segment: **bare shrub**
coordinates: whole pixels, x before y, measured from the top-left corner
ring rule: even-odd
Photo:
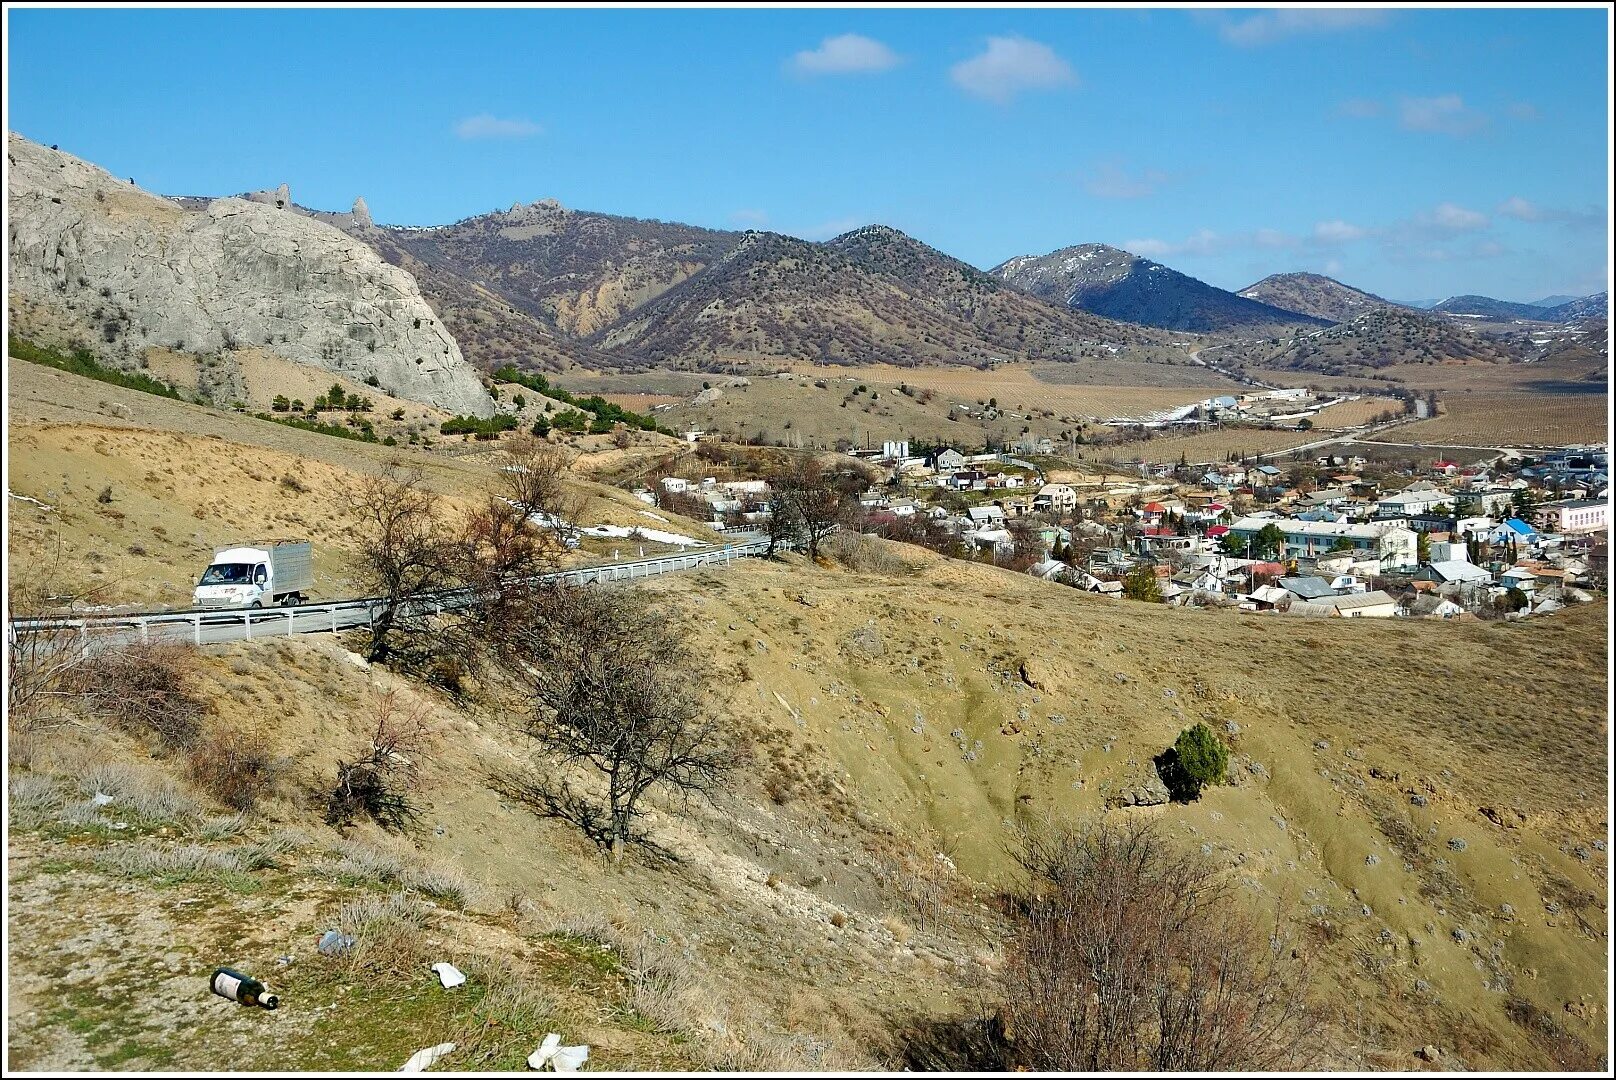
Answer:
[[[190,881],[241,872],[243,868],[238,858],[231,852],[220,851],[195,844],[188,844],[171,847],[153,847],[137,844],[118,844],[98,854],[95,859],[96,867],[108,873],[133,879],[162,879],[172,881]]]
[[[315,872],[349,884],[397,884],[403,881],[407,871],[406,865],[399,856],[367,843],[355,840],[344,840],[335,845],[334,852],[337,858],[324,860],[314,866]]]
[[[463,873],[451,867],[429,867],[407,872],[404,877],[404,882],[409,889],[461,910],[471,907],[479,893],[475,883]]]
[[[394,691],[377,697],[373,710],[374,726],[368,750],[352,761],[338,760],[336,784],[327,797],[326,819],[329,824],[345,827],[361,816],[368,816],[384,828],[405,829],[415,822],[421,810],[418,794],[421,783],[420,763],[435,747],[438,734],[430,722],[425,704],[404,704]]]
[[[886,576],[902,576],[912,573],[916,568],[902,558],[894,547],[881,538],[845,531],[828,536],[822,544],[823,552],[838,563],[852,570]]]
[[[68,719],[65,706],[72,693],[67,681],[87,654],[84,644],[72,631],[52,632],[11,629],[7,636],[8,730],[12,735],[52,726]],[[66,549],[59,534],[53,534],[41,547],[15,556],[7,566],[7,597],[9,614],[13,620],[72,616],[96,601],[104,585],[85,589],[65,564]]]
[[[240,813],[230,815],[215,815],[204,817],[197,825],[196,833],[200,839],[208,841],[219,841],[233,838],[241,834],[245,827],[246,821],[245,816]]]
[[[189,646],[166,642],[125,642],[93,650],[68,672],[65,680],[68,690],[96,714],[106,718],[118,728],[142,736],[155,736],[165,747],[183,749],[196,742],[207,703],[194,690],[196,667],[195,651]]]
[[[123,763],[102,763],[87,766],[75,777],[78,790],[88,801],[99,795],[111,795],[113,801],[98,809],[89,801],[84,805],[89,809],[75,819],[76,823],[88,823],[104,814],[147,828],[174,827],[189,828],[203,817],[203,808],[196,800],[154,769],[136,767]]]
[[[1150,825],[1114,825],[1103,821],[1078,830],[1058,829],[1027,839],[1020,859],[1030,878],[1030,893],[1010,947],[1003,979],[1006,1025],[1015,1064],[1038,1070],[1099,1071],[1125,1070],[1196,1071],[1296,1069],[1307,1066],[1313,1019],[1303,990],[1307,974],[1280,936],[1262,933],[1240,909],[1229,887],[1203,858],[1176,853]]]
[[[241,812],[251,811],[260,798],[272,791],[281,771],[280,764],[272,753],[266,738],[259,732],[231,726],[216,725],[200,737],[187,753],[186,768],[190,782],[223,805]]]
[[[10,777],[8,782],[9,804],[9,819],[12,827],[24,829],[38,828],[53,819],[65,803],[65,794],[51,777],[28,773]]]

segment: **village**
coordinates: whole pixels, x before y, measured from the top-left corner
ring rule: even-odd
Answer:
[[[880,447],[838,454],[848,465],[843,526],[924,546],[954,557],[988,562],[1094,594],[1178,605],[1317,617],[1517,618],[1547,614],[1603,590],[1608,524],[1608,461],[1605,447],[1574,448],[1469,465],[1443,460],[1415,469],[1341,454],[1277,461],[1135,463],[1129,473],[1075,474],[1031,440],[1002,452],[971,453],[945,446],[914,451],[907,441],[888,441]],[[634,493],[645,502],[707,517],[716,530],[747,532],[765,529],[771,513],[769,480],[666,477]]]

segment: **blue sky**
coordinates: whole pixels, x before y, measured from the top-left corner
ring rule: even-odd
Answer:
[[[8,126],[166,194],[224,194],[288,183],[301,204],[343,210],[362,194],[379,222],[428,225],[551,196],[572,207],[730,228],[762,227],[818,240],[867,222],[886,222],[979,266],[1089,240],[1122,245],[1229,289],[1277,271],[1313,269],[1398,300],[1476,292],[1519,301],[1607,287],[1607,30],[1604,10],[1427,11],[907,10],[54,11],[9,9]]]

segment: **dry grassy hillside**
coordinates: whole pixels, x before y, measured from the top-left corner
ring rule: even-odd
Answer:
[[[58,562],[63,579],[95,587],[97,603],[152,608],[188,605],[195,579],[215,547],[270,536],[302,536],[314,542],[318,597],[354,596],[349,567],[353,538],[347,509],[356,488],[396,460],[420,471],[427,485],[446,497],[448,512],[461,511],[488,489],[501,453],[473,445],[471,455],[392,448],[319,435],[237,414],[170,401],[23,362],[10,365],[11,426],[8,432],[7,483],[11,526],[6,550],[20,568]],[[718,539],[698,522],[649,517],[645,506],[619,490],[586,482],[591,470],[616,468],[636,454],[665,452],[665,440],[647,436],[648,447],[592,449],[600,440],[580,439],[579,483],[586,523],[660,528],[707,540]],[[580,551],[584,558],[610,556],[612,542],[588,540]]]
[[[570,824],[540,816],[511,793],[510,776],[553,768],[520,729],[523,710],[496,678],[460,702],[314,637],[210,648],[196,660],[207,729],[261,731],[283,765],[258,807],[238,820],[191,785],[180,753],[155,748],[91,715],[45,736],[11,732],[10,1065],[22,1068],[396,1067],[414,1050],[447,1039],[461,1047],[442,1066],[516,1068],[547,1030],[592,1045],[595,1068],[891,1068],[931,1062],[956,1025],[993,1009],[1017,828],[1102,814],[1145,818],[1220,864],[1254,912],[1278,913],[1316,969],[1312,987],[1328,1015],[1325,1066],[1419,1069],[1418,1048],[1439,1046],[1442,1068],[1551,1068],[1606,1043],[1607,630],[1597,604],[1518,624],[1293,620],[1122,603],[909,549],[870,544],[816,567],[798,556],[655,580],[635,599],[679,613],[711,709],[752,754],[717,800],[656,800],[646,848],[610,867]],[[188,465],[267,496],[286,460],[256,442],[113,429],[111,424],[66,447],[47,426],[12,431],[12,482],[65,469],[77,490],[139,490],[140,513],[186,519],[192,502],[220,495],[145,477],[124,453],[184,438]],[[423,763],[425,811],[415,832],[393,838],[366,826],[341,836],[320,819],[337,758],[362,750],[384,693],[422,708],[444,737]],[[1233,781],[1185,804],[1106,810],[1149,775],[1151,758],[1198,719],[1231,743]],[[241,1009],[205,995],[206,974],[225,962],[267,978],[286,1000],[275,1014]],[[318,956],[313,943],[331,925],[354,929],[362,945],[344,961]],[[473,977],[463,991],[442,991],[425,965],[452,959]],[[69,543],[107,545],[115,534],[93,518]],[[310,479],[340,483],[339,463],[306,460]],[[475,476],[471,463],[444,463],[444,490]]]

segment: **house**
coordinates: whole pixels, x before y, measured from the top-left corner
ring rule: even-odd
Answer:
[[[1489,538],[1493,544],[1505,544],[1512,543],[1529,547],[1538,545],[1540,537],[1538,533],[1532,526],[1518,518],[1508,518],[1493,531]]]
[[[1292,601],[1293,597],[1287,590],[1274,586],[1263,586],[1254,590],[1239,603],[1240,610],[1255,611],[1270,611]]]
[[[1078,501],[1076,489],[1067,484],[1045,484],[1039,490],[1034,498],[1033,507],[1035,511],[1039,510],[1061,515],[1075,511]]]
[[[1504,572],[1500,577],[1501,584],[1508,588],[1516,588],[1530,597],[1537,588],[1538,576],[1532,570],[1522,566],[1516,566]]]
[[[1346,618],[1383,618],[1396,616],[1399,612],[1397,600],[1385,591],[1375,591],[1294,603],[1290,607],[1290,612],[1296,614],[1318,614],[1320,610],[1331,616]],[[1297,608],[1307,609],[1298,613]]]
[[[1055,581],[1070,577],[1074,572],[1072,567],[1065,563],[1058,560],[1045,560],[1029,567],[1027,572],[1033,576],[1048,581]]]
[[[1449,619],[1464,614],[1464,609],[1452,600],[1434,593],[1419,593],[1408,599],[1404,606],[1404,613],[1410,617],[1433,619]]]
[[[1181,590],[1187,593],[1221,593],[1223,588],[1222,579],[1208,567],[1199,569],[1184,571],[1174,576],[1171,580]]]
[[[939,474],[954,472],[963,469],[966,463],[965,456],[958,451],[950,448],[938,453],[933,462],[934,467]]]
[[[1488,571],[1465,560],[1446,560],[1431,563],[1419,569],[1414,576],[1416,580],[1430,581],[1442,585],[1450,584],[1467,585],[1492,583],[1492,576]]]
[[[1335,596],[1336,592],[1329,582],[1319,577],[1283,577],[1275,584],[1287,592],[1293,599],[1305,601]]]
[[[1295,518],[1265,518],[1250,516],[1237,520],[1231,527],[1231,535],[1242,541],[1253,541],[1265,527],[1273,526],[1281,532],[1279,558],[1284,559],[1309,558],[1335,553],[1352,554],[1357,561],[1374,561],[1381,571],[1407,569],[1417,566],[1417,537],[1413,531],[1397,524],[1384,522],[1359,524],[1307,521]]]
[[[966,511],[972,525],[979,528],[1000,528],[1005,524],[1006,516],[1004,511],[1001,507],[993,505],[971,507]]]

